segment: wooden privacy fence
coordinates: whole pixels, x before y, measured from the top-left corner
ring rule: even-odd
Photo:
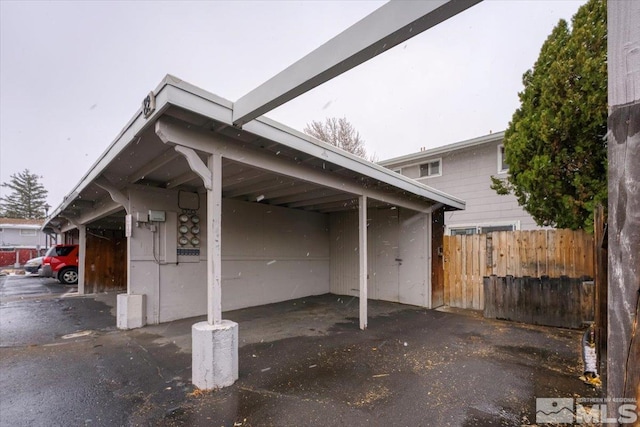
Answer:
[[[540,278],[530,277],[521,278],[492,276],[483,278],[485,300],[484,317],[516,321],[533,324],[580,329],[585,323],[594,321],[594,309],[595,291],[593,281],[585,281],[581,279],[564,277],[558,278],[551,278],[544,276]]]
[[[581,230],[550,229],[548,230],[516,231],[506,231],[464,236],[443,236],[445,303],[453,307],[480,310],[484,309],[484,300],[483,277],[488,276],[540,277],[544,276],[555,277],[567,276],[573,278],[594,277],[594,252],[593,236]]]
[[[118,231],[98,230],[87,230],[86,251],[85,291],[95,293],[107,290],[123,290],[127,288],[127,242],[123,232]]]

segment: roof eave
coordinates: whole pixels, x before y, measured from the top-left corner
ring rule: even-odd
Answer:
[[[166,75],[154,92],[156,100],[156,110],[145,118],[141,106],[110,145],[101,155],[56,209],[46,218],[42,228],[46,228],[54,217],[60,216],[71,203],[75,201],[83,190],[102,174],[114,158],[132,142],[145,129],[150,126],[171,106],[180,107],[232,126],[233,103],[223,98],[188,83],[171,75]],[[244,130],[275,141],[310,155],[319,157],[324,153],[330,156],[327,160],[338,165],[386,183],[411,193],[443,204],[455,209],[465,209],[465,202],[456,198],[405,177],[331,145],[313,138],[266,117],[262,116],[243,126]]]
[[[505,130],[504,131],[484,135],[479,137],[450,144],[397,157],[378,162],[377,164],[384,167],[401,164],[414,162],[418,160],[439,155],[450,152],[465,149],[483,144],[496,142],[504,139]]]

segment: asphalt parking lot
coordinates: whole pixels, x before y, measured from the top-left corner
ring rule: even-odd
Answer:
[[[358,302],[355,298],[326,295],[225,313],[224,317],[240,323],[239,380],[232,386],[218,391],[200,392],[191,385],[190,325],[202,318],[184,320],[131,331],[116,330],[112,293],[78,298],[73,292],[49,293],[44,290],[23,300],[13,294],[0,300],[0,425],[26,426],[79,425],[114,426],[142,425],[237,426],[325,426],[329,425],[432,426],[514,426],[535,424],[535,397],[597,397],[598,392],[581,382],[580,332],[482,319],[474,313],[461,314],[424,309],[370,300],[369,329],[363,332],[358,329]],[[27,288],[35,285],[14,277],[0,279],[0,290],[19,286],[18,279]]]

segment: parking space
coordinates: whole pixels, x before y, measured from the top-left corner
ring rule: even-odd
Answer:
[[[9,302],[14,300],[35,299],[76,292],[78,287],[74,285],[62,285],[56,279],[40,277],[36,274],[28,274],[21,274],[0,276],[0,302]]]
[[[579,332],[486,320],[478,316],[421,309],[392,303],[371,301],[369,329],[361,332],[358,327],[358,299],[330,294],[224,313],[240,325],[240,379],[232,386],[215,392],[199,393],[190,383],[190,326],[200,318],[177,321],[130,331],[116,331],[112,306],[115,295],[103,294],[96,297],[70,297],[8,302],[0,305],[0,425],[193,425],[197,426],[330,425],[527,425],[535,422],[535,397],[555,397],[596,396],[597,392],[577,380],[580,373]],[[12,327],[8,319],[22,318],[19,328]]]

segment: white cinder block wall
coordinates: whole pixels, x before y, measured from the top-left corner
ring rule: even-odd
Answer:
[[[130,206],[134,221],[132,236],[130,240],[130,254],[131,266],[129,283],[131,294],[142,294],[146,296],[146,308],[147,324],[152,324],[201,315],[206,313],[206,293],[207,289],[206,278],[206,258],[203,251],[199,262],[187,263],[176,263],[174,254],[167,254],[167,248],[174,252],[177,234],[178,192],[151,188],[143,189],[136,188],[129,191]],[[150,224],[141,224],[136,228],[135,221],[137,212],[148,214],[149,210],[165,211],[167,221],[157,224],[157,233],[150,231]],[[200,208],[197,213],[206,224],[206,202],[205,195],[200,195]],[[206,244],[206,227],[202,226],[202,246]]]
[[[223,199],[222,226],[222,301],[223,311],[271,303],[312,295],[324,294],[330,292],[329,231],[329,215],[227,199]],[[176,262],[172,256],[177,238],[178,193],[173,191],[146,189],[129,191],[131,207],[134,217],[136,212],[148,213],[149,209],[166,211],[167,222],[157,224],[157,230],[154,234],[148,225],[134,226],[130,249],[131,265],[130,294],[146,294],[147,323],[151,324],[206,314],[206,195],[202,194],[198,214],[201,219],[201,252],[199,262]]]
[[[311,295],[318,295],[330,292],[329,255],[329,215],[226,199],[223,202],[223,230],[222,235],[223,269],[223,286],[222,290],[223,310],[228,310],[288,300]]]

